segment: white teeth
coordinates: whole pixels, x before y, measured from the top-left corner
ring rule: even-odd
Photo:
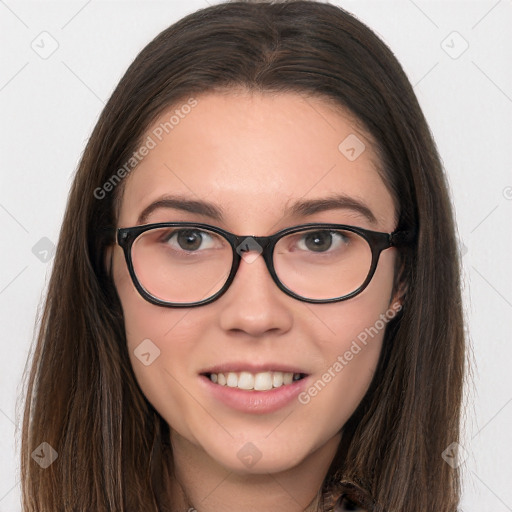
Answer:
[[[254,374],[246,371],[242,371],[237,373],[233,372],[213,374],[208,375],[211,381],[220,385],[231,387],[236,387],[245,390],[253,390],[264,391],[290,384],[295,380],[299,380],[301,374],[295,374],[291,372],[281,372],[277,371],[271,372],[262,372]]]
[[[249,390],[253,389],[254,387],[255,378],[254,375],[248,372],[241,372],[238,378],[238,387],[242,389]],[[212,376],[214,375],[213,373]]]
[[[254,381],[254,389],[263,391],[272,389],[272,376],[270,372],[266,372],[264,373],[260,373],[256,374]]]
[[[227,386],[230,387],[237,387],[238,382],[238,378],[236,373],[230,372],[227,375]]]
[[[283,383],[283,373],[281,372],[274,372],[273,377],[273,386],[276,387],[280,387]]]

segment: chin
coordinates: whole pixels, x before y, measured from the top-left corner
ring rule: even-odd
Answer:
[[[228,470],[238,474],[246,475],[251,474],[255,475],[260,474],[277,473],[289,470],[298,465],[306,458],[308,454],[304,449],[304,443],[288,446],[285,452],[273,443],[263,440],[254,442],[248,441],[238,443],[229,451],[224,450],[220,453],[217,451],[219,447],[217,442],[215,449],[215,453],[205,449],[212,459]]]

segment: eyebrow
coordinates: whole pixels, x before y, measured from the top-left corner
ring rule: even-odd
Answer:
[[[360,200],[344,195],[337,194],[325,198],[297,201],[285,209],[285,214],[293,216],[300,216],[305,217],[319,212],[337,209],[346,209],[355,211],[363,216],[373,224],[377,222],[376,218],[371,209]],[[166,196],[147,206],[140,214],[138,218],[138,224],[144,224],[151,213],[160,208],[171,208],[205,216],[220,222],[223,220],[223,209],[210,202],[202,200],[194,200],[178,196]]]

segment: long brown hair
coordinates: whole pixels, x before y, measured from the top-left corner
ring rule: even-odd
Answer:
[[[121,80],[104,109],[83,154],[69,196],[27,384],[21,448],[21,479],[24,511],[165,511],[165,484],[172,468],[168,426],[145,398],[136,382],[127,352],[122,310],[112,279],[104,266],[105,227],[116,226],[116,207],[122,192],[122,179],[117,187],[111,178],[129,161],[151,123],[169,107],[206,92],[244,88],[251,91],[292,92],[327,99],[354,115],[375,142],[384,181],[393,194],[398,210],[398,229],[417,229],[417,243],[401,257],[400,281],[406,291],[403,310],[387,327],[378,369],[363,401],[345,426],[342,441],[324,481],[324,510],[331,510],[333,502],[345,489],[356,489],[375,511],[456,511],[460,491],[458,473],[440,455],[458,438],[465,357],[458,256],[452,211],[443,170],[434,141],[408,79],[389,48],[361,22],[338,6],[310,1],[222,3],[193,13],[166,29],[142,50]],[[44,441],[56,450],[58,458],[44,470],[30,456]]]

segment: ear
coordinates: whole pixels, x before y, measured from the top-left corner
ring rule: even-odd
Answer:
[[[399,283],[395,289],[390,300],[390,307],[393,307],[393,309],[402,309],[405,301],[405,297],[407,289],[407,285],[404,283]]]
[[[402,309],[405,301],[405,297],[408,290],[408,283],[405,274],[405,263],[403,262],[397,261],[395,272],[395,277],[394,281],[392,294],[390,300],[390,306],[393,306],[395,308]]]

